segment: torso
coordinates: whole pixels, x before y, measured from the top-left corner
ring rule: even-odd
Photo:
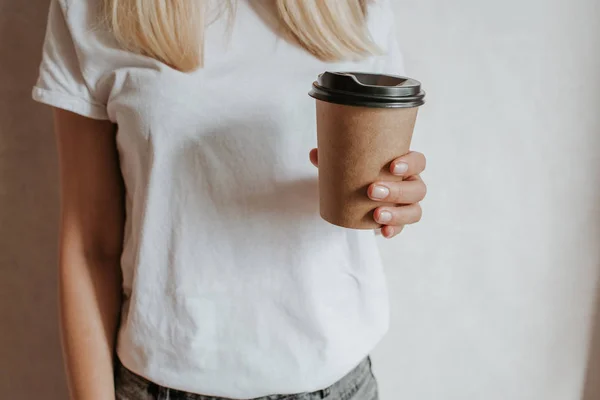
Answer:
[[[359,62],[324,63],[274,34],[245,1],[239,1],[231,37],[224,36],[224,20],[211,25],[207,30],[205,67],[187,75],[144,57],[129,55],[108,46],[103,38],[78,40],[82,52],[92,51],[85,76],[106,94],[108,117],[118,125],[118,144],[127,192],[127,224],[122,262],[125,298],[117,354],[127,368],[159,384],[184,391],[233,398],[251,398],[276,393],[295,393],[316,390],[330,385],[357,365],[380,339],[387,327],[387,294],[373,233],[347,230],[325,223],[318,214],[317,170],[308,161],[308,151],[316,145],[314,100],[306,94],[317,74],[326,70],[382,71],[383,57],[372,57]],[[91,15],[83,2],[73,2],[69,11],[72,19]],[[387,36],[386,27],[373,35]],[[77,26],[72,35],[77,39]]]

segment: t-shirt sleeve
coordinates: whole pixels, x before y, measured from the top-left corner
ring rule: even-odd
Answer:
[[[32,98],[37,101],[55,107],[73,112],[94,119],[108,119],[106,104],[95,96],[84,76],[79,60],[77,51],[67,23],[66,14],[68,8],[57,0],[51,0],[48,22],[38,80],[33,89]]]

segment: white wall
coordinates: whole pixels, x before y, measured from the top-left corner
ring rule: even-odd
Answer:
[[[393,305],[391,332],[375,353],[374,361],[384,400],[599,400],[600,323],[596,330],[596,295],[600,266],[600,7],[598,0],[515,0],[493,1],[469,0],[391,0],[397,13],[398,33],[409,73],[424,82],[429,98],[418,123],[414,148],[427,154],[430,163],[425,178],[429,186],[424,219],[418,226],[408,228],[399,240],[381,243],[390,281]]]

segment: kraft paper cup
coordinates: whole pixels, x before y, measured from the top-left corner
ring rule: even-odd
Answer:
[[[372,229],[382,227],[373,220],[373,212],[377,207],[397,205],[368,199],[367,189],[374,182],[402,181],[401,177],[394,176],[389,172],[391,162],[396,158],[409,152],[419,106],[424,105],[424,93],[419,82],[413,79],[389,75],[327,72],[319,76],[310,93],[316,100],[318,148],[319,154],[319,181],[320,213],[323,219],[338,226],[356,229]]]

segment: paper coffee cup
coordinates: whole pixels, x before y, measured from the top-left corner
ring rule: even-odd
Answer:
[[[409,152],[418,109],[424,102],[425,93],[421,89],[421,83],[411,78],[389,75],[342,72],[324,72],[314,83],[309,95],[316,99],[319,170],[320,213],[323,219],[338,226],[357,229],[372,229],[382,227],[373,220],[373,212],[377,207],[398,205],[370,200],[366,190],[374,182],[402,181],[402,178],[390,174],[390,164],[396,158]]]

